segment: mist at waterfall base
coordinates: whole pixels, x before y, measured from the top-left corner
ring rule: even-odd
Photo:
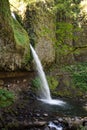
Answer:
[[[46,79],[45,73],[44,73],[42,65],[38,56],[36,52],[30,43],[30,48],[33,56],[36,67],[36,69],[38,73],[40,80],[40,91],[41,89],[40,95],[40,99],[39,100],[45,103],[52,105],[62,105],[60,106],[67,104],[65,102],[57,99],[52,99],[49,87],[48,83]]]

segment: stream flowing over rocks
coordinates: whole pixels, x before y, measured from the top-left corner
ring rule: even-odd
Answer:
[[[54,111],[52,107],[52,106],[39,101],[37,99],[36,93],[34,92],[33,91],[31,83],[32,79],[35,75],[34,73],[26,72],[21,73],[21,71],[18,75],[18,73],[13,74],[15,75],[9,74],[9,75],[6,73],[4,78],[4,75],[0,75],[0,87],[3,87],[9,90],[10,89],[11,91],[15,91],[17,99],[16,97],[15,101],[16,100],[13,105],[10,106],[5,108],[0,108],[0,129],[3,130],[3,129],[10,130],[82,130],[79,128],[83,127],[86,130],[87,128],[87,113],[82,110],[81,111],[77,110],[72,112],[72,114],[68,112],[71,110],[69,109],[64,110],[64,108],[59,106],[59,110],[58,112],[56,107],[54,107]],[[79,114],[79,115],[75,112],[79,111]],[[78,100],[78,104],[79,106],[79,102]],[[62,98],[59,99],[63,100]],[[80,112],[82,112],[84,113],[80,113]]]

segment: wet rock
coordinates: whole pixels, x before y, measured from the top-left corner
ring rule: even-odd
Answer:
[[[47,126],[43,129],[45,130],[49,130],[51,129]]]
[[[83,97],[83,99],[87,98],[87,94],[86,93]]]
[[[24,79],[23,78],[23,82],[26,82],[28,80]]]
[[[87,127],[87,120],[84,120],[82,124],[82,125]]]
[[[21,83],[19,82],[21,81],[17,80],[17,84]]]
[[[0,128],[4,127],[3,126],[2,122],[0,122]]]
[[[12,117],[8,116],[6,118],[7,123],[8,122],[12,122]]]
[[[77,129],[80,127],[78,126],[83,124],[82,123],[80,119],[78,118],[77,118],[73,121],[72,122],[72,128]]]
[[[53,123],[58,124],[59,123],[58,120],[54,120]]]
[[[4,85],[4,81],[2,80],[0,80],[0,85]]]
[[[39,121],[31,122],[25,121],[23,122],[19,122],[19,126],[20,124],[21,126],[31,128],[36,127],[40,127],[45,126],[47,122],[45,121]]]
[[[86,111],[87,109],[87,102],[83,107]]]
[[[10,88],[11,87],[9,83],[7,86],[7,88]]]
[[[61,118],[58,118],[59,123],[60,122],[63,122],[63,118],[59,117]]]
[[[18,119],[19,121],[23,121],[24,120],[22,114]]]
[[[48,117],[48,114],[46,113],[43,114],[44,117]]]
[[[38,126],[42,126],[46,125],[47,122],[45,121],[37,121],[33,123],[34,125]]]
[[[42,117],[39,118],[41,121],[45,119]]]
[[[0,88],[3,88],[4,84],[4,81],[2,80],[0,80]]]
[[[39,117],[40,117],[40,113],[36,113],[36,116]]]

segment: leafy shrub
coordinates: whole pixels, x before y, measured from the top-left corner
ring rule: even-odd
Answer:
[[[67,66],[66,69],[67,70],[71,73],[74,85],[84,91],[87,91],[87,63],[79,63],[79,64]]]
[[[8,106],[12,104],[14,100],[14,94],[11,92],[5,89],[0,89],[0,107],[4,107]]]
[[[55,78],[51,76],[47,76],[48,83],[51,90],[55,90],[58,85],[58,80]]]
[[[37,77],[36,78],[32,80],[32,86],[36,88],[39,88],[40,86],[40,79],[41,78]]]
[[[79,126],[81,127],[76,130],[87,130],[87,127],[81,126]]]
[[[58,82],[56,78],[55,80],[55,78],[51,76],[47,76],[47,78],[48,84],[50,89],[53,90],[58,86]],[[32,85],[36,88],[40,88],[41,81],[39,77],[37,77],[32,81]]]

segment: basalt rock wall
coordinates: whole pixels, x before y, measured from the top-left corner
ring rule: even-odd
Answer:
[[[51,8],[53,7],[54,3],[54,1],[53,0],[49,1],[43,0],[45,1],[42,0],[35,2],[29,5],[27,5],[25,13],[24,21],[24,25],[30,37],[30,43],[34,46],[37,53],[41,61],[44,66],[49,65],[53,62],[54,62],[55,58],[55,50],[54,46],[55,36],[55,14],[52,13]]]
[[[29,38],[27,33],[15,18],[12,18],[11,14],[8,0],[4,2],[2,0],[0,3],[0,71],[15,71],[21,69],[26,69],[27,64],[29,60],[30,53],[29,52],[30,48],[29,47]]]
[[[27,4],[26,6],[26,10],[24,10],[23,21],[24,21],[24,25],[30,37],[30,43],[34,46],[36,51],[39,56],[41,61],[44,66],[47,66],[54,62],[59,65],[64,64],[73,64],[77,62],[86,62],[87,60],[87,56],[86,58],[87,53],[87,49],[86,44],[87,46],[86,37],[87,33],[86,29],[86,25],[85,23],[81,23],[81,31],[80,29],[74,33],[76,40],[73,40],[73,35],[72,38],[66,34],[67,35],[66,39],[65,44],[62,45],[56,48],[55,45],[56,47],[55,43],[59,40],[59,35],[56,35],[57,28],[56,25],[57,22],[63,22],[72,24],[73,21],[69,18],[66,18],[64,22],[64,17],[66,16],[62,16],[61,21],[58,16],[59,12],[58,13],[54,13],[53,10],[54,4],[54,0],[48,1],[50,0],[40,0],[36,2],[35,1]],[[68,46],[66,49],[66,42]],[[79,26],[78,27],[79,29]]]

